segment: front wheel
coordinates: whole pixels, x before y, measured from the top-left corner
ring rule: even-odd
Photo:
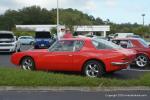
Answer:
[[[139,54],[141,55],[138,55],[135,62],[136,62],[136,66],[140,68],[144,68],[149,64],[149,60],[147,56],[143,54]]]
[[[30,57],[24,57],[21,62],[21,68],[25,70],[35,70],[35,64],[34,60]]]
[[[87,62],[84,64],[84,70],[83,68],[84,75],[88,76],[89,77],[94,77],[92,78],[97,77],[101,77],[104,73],[105,72],[104,69],[103,63],[102,65],[100,62],[93,60],[91,60]]]
[[[34,42],[33,41],[28,44],[33,45],[34,45]]]

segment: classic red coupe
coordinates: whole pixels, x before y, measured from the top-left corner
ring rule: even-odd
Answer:
[[[65,39],[57,41],[48,49],[38,50],[32,50],[23,52],[19,52],[14,54],[11,56],[11,60],[13,64],[18,65],[23,69],[28,70],[38,70],[57,71],[74,71],[83,72],[85,76],[94,77],[98,77],[102,76],[105,72],[111,72],[127,68],[127,67],[132,61],[135,58],[136,52],[132,50],[123,49],[115,44],[105,40],[101,39],[80,38],[79,38],[67,38],[69,39]]]
[[[112,42],[117,44],[124,48],[126,48],[134,50],[137,52],[137,56],[135,60],[135,62],[136,66],[140,68],[144,68],[148,66],[150,62],[150,47],[144,39],[140,38],[119,38],[117,39],[113,39]]]

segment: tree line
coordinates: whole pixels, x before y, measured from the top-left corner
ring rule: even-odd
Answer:
[[[107,21],[103,21],[100,17],[95,18],[95,17],[82,12],[76,9],[69,8],[67,9],[59,9],[60,15],[60,23],[61,25],[65,25],[71,28],[75,25],[110,25],[111,29],[110,34],[112,33],[121,32],[132,32],[139,35],[147,37],[149,37],[150,33],[150,25],[145,25],[145,26],[134,23],[135,24],[127,23],[120,24],[112,23],[108,18]],[[4,14],[0,15],[0,30],[9,30],[19,32],[15,30],[15,25],[19,24],[24,25],[45,24],[56,24],[57,12],[57,10],[55,9],[47,10],[46,8],[42,8],[38,6],[30,6],[32,7],[27,7],[17,10],[12,10],[10,9],[6,11],[5,12]]]

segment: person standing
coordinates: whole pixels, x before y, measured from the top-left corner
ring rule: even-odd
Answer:
[[[57,33],[58,37],[58,40],[62,38],[63,38],[63,37],[65,33],[65,28],[61,28],[58,34]]]
[[[66,28],[66,32],[63,36],[63,38],[73,38],[73,36],[69,28]]]

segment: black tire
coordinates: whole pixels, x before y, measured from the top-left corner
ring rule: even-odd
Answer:
[[[34,46],[34,49],[39,49],[39,47],[38,46]]]
[[[103,64],[95,60],[89,60],[91,61],[87,61],[84,65],[83,69],[83,73],[85,76],[92,77],[100,77],[105,73],[104,66]],[[91,69],[90,67],[91,65]]]
[[[30,45],[34,45],[34,44],[33,40],[31,43],[30,41]]]
[[[17,51],[17,52],[21,52],[21,51],[20,47]]]
[[[34,60],[30,57],[24,57],[21,61],[21,63],[20,64],[22,69],[27,70],[35,70],[35,64]]]
[[[135,62],[136,66],[140,68],[146,68],[149,64],[149,59],[146,55],[142,54],[141,54],[137,56]]]

